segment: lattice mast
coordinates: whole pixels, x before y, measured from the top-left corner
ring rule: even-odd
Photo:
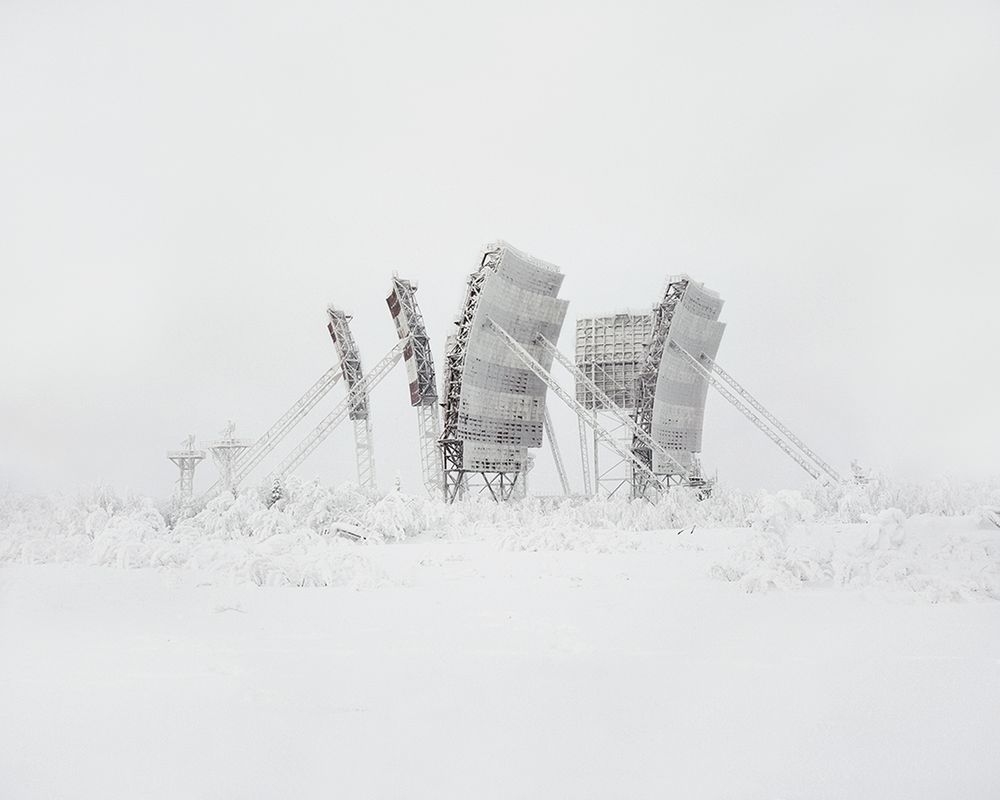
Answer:
[[[415,299],[416,283],[394,276],[392,283],[392,290],[386,301],[400,340],[409,339],[409,346],[404,349],[404,357],[409,385],[410,405],[416,408],[418,423],[418,437],[421,463],[422,479],[428,493],[433,497],[441,497],[444,489],[443,471],[439,441],[442,432],[435,373],[430,343],[425,324]]]
[[[349,326],[350,316],[335,307],[331,306],[327,308],[328,320],[328,330],[338,353],[342,374],[347,385],[350,404],[348,415],[353,424],[358,480],[360,487],[374,491],[378,488],[375,474],[373,433],[368,392],[358,390],[363,374],[359,350]]]
[[[641,366],[635,384],[636,402],[634,418],[638,428],[648,437],[652,438],[653,408],[659,369],[675,309],[686,291],[689,281],[685,276],[668,282],[663,299],[653,310],[653,330],[648,345],[643,354]],[[645,437],[633,437],[632,452],[652,474],[653,462],[653,452]],[[646,496],[649,486],[645,478],[645,470],[633,476],[633,498]],[[672,476],[667,475],[665,482],[669,485]]]
[[[190,499],[193,495],[193,482],[195,469],[206,456],[206,451],[195,448],[195,437],[192,433],[182,443],[182,449],[167,452],[167,458],[179,468],[177,496],[182,500]]]
[[[235,424],[231,419],[221,433],[221,438],[212,442],[208,446],[219,472],[219,483],[223,491],[235,494],[237,486],[235,479],[235,466],[240,457],[253,445],[249,439],[239,439],[235,437]]]
[[[463,460],[463,442],[458,433],[459,412],[463,374],[468,343],[472,330],[473,320],[483,285],[489,271],[496,269],[502,254],[498,246],[484,252],[479,269],[469,277],[461,313],[456,322],[456,331],[447,339],[443,383],[444,404],[443,429],[439,441],[442,469],[442,480],[445,500],[449,503],[467,494],[468,482]],[[502,494],[506,488],[502,480],[499,488]]]

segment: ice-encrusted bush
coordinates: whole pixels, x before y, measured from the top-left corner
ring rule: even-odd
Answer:
[[[258,583],[321,584],[381,581],[357,545],[395,542],[421,535],[458,539],[481,538],[507,549],[618,552],[637,546],[636,532],[699,528],[752,526],[742,545],[712,568],[716,576],[741,583],[748,591],[813,584],[869,585],[906,582],[932,593],[941,587],[920,577],[927,543],[908,540],[916,515],[950,509],[969,514],[977,531],[997,531],[1000,488],[995,484],[961,484],[941,480],[926,492],[878,478],[866,483],[792,491],[747,493],[720,486],[703,502],[691,490],[671,489],[656,505],[619,496],[598,499],[534,497],[500,505],[482,496],[454,505],[393,490],[379,499],[350,484],[338,487],[289,478],[276,501],[271,487],[216,497],[199,511],[192,504],[168,520],[148,499],[100,487],[75,497],[42,498],[7,493],[0,496],[0,560],[39,563],[60,561],[127,566],[179,566],[221,572]],[[985,543],[955,541],[948,552],[983,570],[960,590],[991,597],[996,563],[983,562]],[[856,542],[855,551],[848,552],[812,523],[868,523],[875,539]],[[879,506],[894,498],[900,503]]]
[[[0,561],[28,563],[70,562],[126,568],[145,567],[178,567],[203,570],[262,585],[331,586],[365,586],[381,584],[385,579],[358,548],[334,535],[326,535],[301,523],[299,516],[314,521],[324,517],[315,515],[316,494],[307,488],[289,514],[267,508],[254,492],[216,498],[199,513],[168,528],[163,516],[147,498],[114,497],[105,490],[78,497],[57,499],[4,497],[0,502]],[[350,491],[330,495],[347,507],[361,506]]]
[[[763,528],[753,530],[746,540],[733,547],[729,553],[710,567],[711,576],[736,583],[747,592],[818,586],[870,587],[904,591],[931,602],[979,599],[1000,600],[1000,537],[995,531],[984,533],[979,516],[945,518],[930,514],[909,518],[898,508],[883,510],[865,525],[859,537],[802,524],[779,531]]]

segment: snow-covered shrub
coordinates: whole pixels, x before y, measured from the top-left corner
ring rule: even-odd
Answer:
[[[978,599],[1000,600],[1000,535],[983,531],[978,516],[950,517],[924,515],[908,518],[898,509],[885,509],[864,527],[860,536],[824,527],[801,525],[780,534],[772,530],[756,529],[709,568],[711,576],[738,584],[747,592],[815,586],[837,586],[898,591],[931,602]]]

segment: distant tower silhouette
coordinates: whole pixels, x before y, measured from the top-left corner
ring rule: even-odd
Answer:
[[[168,451],[167,456],[179,469],[178,489],[177,494],[180,499],[185,500],[193,497],[193,481],[195,469],[200,462],[206,457],[205,451],[195,449],[195,437],[192,433],[183,441],[181,450]]]
[[[235,462],[253,444],[247,439],[238,439],[234,437],[236,425],[231,419],[221,433],[222,438],[209,443],[209,448],[220,474],[219,480],[224,490],[232,494],[235,493],[234,479],[233,475]]]

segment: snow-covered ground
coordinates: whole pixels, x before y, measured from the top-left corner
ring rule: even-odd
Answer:
[[[375,503],[352,492],[303,484],[271,510],[253,494],[216,501],[199,515],[169,527],[148,501],[101,492],[71,500],[0,497],[0,798],[566,797],[917,798],[1000,797],[1000,528],[993,522],[990,490],[948,500],[950,516],[918,506],[878,510],[864,498],[724,494],[702,505],[677,497],[659,508],[625,503],[444,507],[393,493]],[[335,534],[339,528],[368,536],[362,544]]]

